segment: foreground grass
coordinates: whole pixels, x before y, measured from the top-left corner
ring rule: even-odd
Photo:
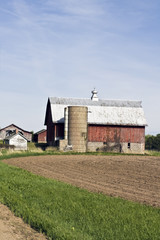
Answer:
[[[28,223],[37,230],[46,234],[51,239],[66,239],[70,240],[74,239],[81,240],[89,240],[93,239],[98,240],[147,240],[156,240],[160,239],[160,209],[158,209],[116,198],[113,198],[100,194],[89,193],[88,191],[77,188],[67,184],[37,176],[19,168],[13,167],[0,162],[0,202],[5,204],[18,216],[22,217],[24,221]]]

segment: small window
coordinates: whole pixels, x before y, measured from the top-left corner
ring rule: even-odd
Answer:
[[[128,144],[128,148],[129,150],[131,146],[129,142]]]

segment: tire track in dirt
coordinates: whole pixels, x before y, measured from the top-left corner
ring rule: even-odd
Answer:
[[[100,192],[108,195],[121,197],[130,200],[148,204],[155,206],[160,206],[160,157],[136,156],[108,156],[74,155],[57,155],[52,156],[45,156],[21,158],[5,160],[6,163],[20,167],[39,175],[46,177],[55,179],[72,184],[79,187],[88,189],[89,191]]]

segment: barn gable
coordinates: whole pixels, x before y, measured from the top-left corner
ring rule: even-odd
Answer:
[[[18,132],[22,134],[25,138],[27,138],[28,141],[31,141],[32,139],[32,133],[21,128],[14,124],[10,124],[10,125],[5,127],[1,129],[0,130],[0,140],[2,140],[6,138],[8,136],[13,134],[11,133],[18,133]]]

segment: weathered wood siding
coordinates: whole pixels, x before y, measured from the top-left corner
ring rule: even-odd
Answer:
[[[46,143],[47,139],[46,140],[47,136],[47,131],[46,130],[38,134],[38,140],[37,138],[38,142],[39,143]]]
[[[144,143],[145,139],[145,127],[123,126],[111,126],[93,125],[89,125],[88,128],[88,141],[91,142],[114,142],[119,143],[121,142]]]

